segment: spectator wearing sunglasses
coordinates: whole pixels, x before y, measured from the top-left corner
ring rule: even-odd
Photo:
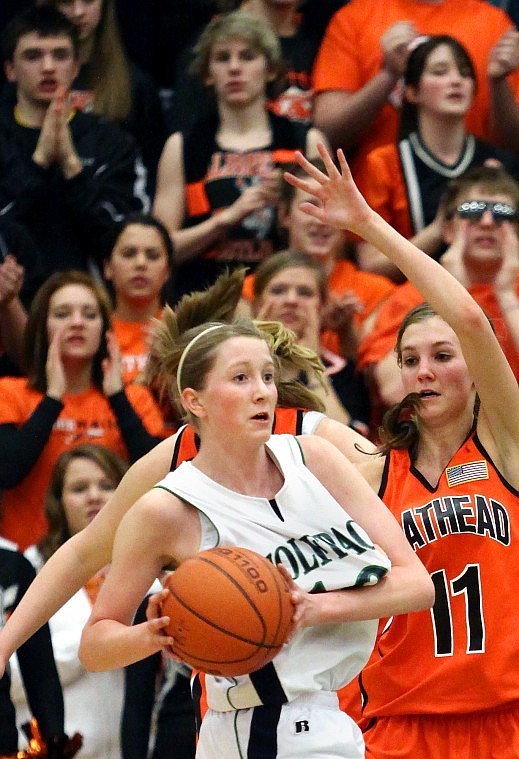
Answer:
[[[476,137],[466,127],[466,117],[476,93],[476,72],[473,61],[466,48],[453,37],[444,34],[418,38],[408,58],[404,76],[404,87],[398,141],[375,148],[357,170],[357,184],[370,206],[404,236],[412,240],[417,247],[437,259],[441,253],[443,211],[440,201],[448,181],[460,176],[472,166],[491,160],[498,161],[515,177],[519,177],[519,161],[514,155]],[[363,270],[384,274],[397,282],[403,282],[402,274],[392,262],[372,245],[363,241],[357,245],[358,264]]]
[[[449,184],[444,199],[445,216],[442,226],[442,235],[447,248],[440,261],[468,290],[488,316],[515,375],[519,380],[519,241],[518,232],[519,184],[499,166],[476,166]],[[373,424],[377,424],[384,409],[401,400],[403,396],[396,356],[394,349],[399,325],[409,310],[423,301],[423,297],[411,283],[407,282],[398,287],[381,306],[373,328],[359,346],[358,363],[368,377],[374,414]]]

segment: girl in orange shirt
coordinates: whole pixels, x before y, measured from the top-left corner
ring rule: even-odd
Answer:
[[[42,537],[46,530],[43,501],[54,462],[63,451],[81,442],[93,442],[105,445],[126,459],[135,460],[152,448],[161,438],[163,431],[163,417],[147,388],[135,386],[123,388],[120,357],[115,338],[110,329],[110,298],[100,283],[84,272],[70,271],[53,274],[40,289],[35,297],[29,314],[26,331],[26,357],[27,377],[0,378],[0,486],[3,491],[0,524],[0,533],[18,544],[22,550]]]

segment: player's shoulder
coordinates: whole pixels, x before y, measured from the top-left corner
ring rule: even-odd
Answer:
[[[378,492],[381,486],[386,460],[386,456],[381,454],[367,456],[365,461],[355,464],[357,469],[375,492]]]

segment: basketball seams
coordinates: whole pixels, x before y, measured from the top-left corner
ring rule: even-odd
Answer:
[[[209,673],[226,677],[250,673],[265,666],[281,649],[292,619],[293,608],[287,583],[278,570],[267,558],[251,550],[235,546],[218,546],[198,553],[184,562],[164,584],[170,594],[163,604],[162,613],[171,617],[171,628],[169,632],[177,641],[173,648],[175,654],[193,666]],[[236,629],[228,629],[231,619]],[[180,626],[175,629],[175,619]]]

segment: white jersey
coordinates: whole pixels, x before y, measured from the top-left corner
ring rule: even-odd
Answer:
[[[247,496],[232,491],[209,478],[187,460],[156,485],[196,507],[201,514],[202,534],[200,550],[222,545],[235,545],[249,548],[286,567],[296,583],[306,591],[319,592],[376,583],[391,568],[388,558],[374,547],[366,532],[356,524],[305,465],[301,449],[295,437],[288,435],[272,435],[266,447],[284,476],[284,483],[274,499]],[[228,678],[205,675],[208,707],[217,711],[227,711],[267,704],[282,704],[306,693],[322,690],[335,691],[353,679],[367,662],[375,641],[377,620],[369,620],[316,626],[303,629],[279,652],[271,663],[250,675]]]

